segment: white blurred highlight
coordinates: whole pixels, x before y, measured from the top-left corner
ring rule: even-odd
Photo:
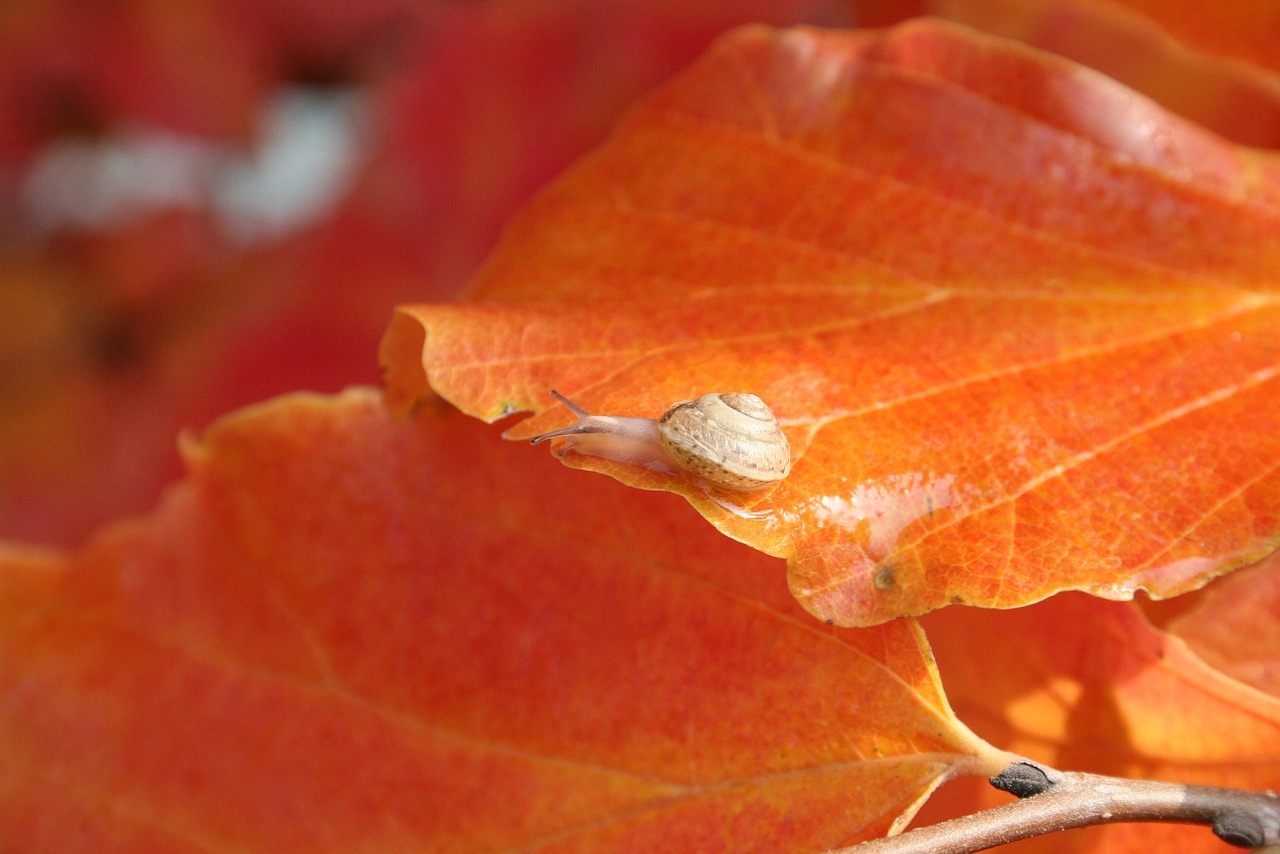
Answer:
[[[20,189],[24,219],[38,236],[64,229],[98,231],[163,209],[207,209],[232,241],[247,244],[274,239],[314,222],[330,211],[349,189],[371,146],[371,110],[367,96],[356,91],[293,87],[284,89],[265,106],[259,139],[251,152],[237,151],[201,138],[153,128],[128,128],[101,139],[63,139],[50,144],[27,173]]]

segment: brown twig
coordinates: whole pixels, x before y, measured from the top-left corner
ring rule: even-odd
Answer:
[[[1209,825],[1224,842],[1244,848],[1280,845],[1280,798],[1270,793],[1118,778],[1074,772],[1058,772],[1025,761],[1014,765],[1022,771],[1020,783],[1027,781],[1026,767],[1036,769],[1045,777],[1039,786],[1031,774],[1031,786],[1021,786],[1027,794],[1022,800],[890,837],[839,850],[827,854],[963,854],[1054,831],[1103,823],[1155,821]],[[1009,772],[991,780],[1000,788],[1000,780]]]

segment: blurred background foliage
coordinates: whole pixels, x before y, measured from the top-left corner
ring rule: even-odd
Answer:
[[[235,408],[292,390],[336,391],[349,384],[377,384],[376,345],[395,303],[454,298],[494,242],[505,219],[540,186],[605,136],[628,103],[687,64],[723,31],[745,22],[848,24],[848,5],[810,0],[505,0],[466,3],[419,0],[100,0],[47,0],[0,7],[0,537],[72,547],[107,519],[147,510],[181,470],[176,438]]]

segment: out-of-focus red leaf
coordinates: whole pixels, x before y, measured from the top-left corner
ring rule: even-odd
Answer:
[[[564,169],[572,159],[601,142],[626,106],[693,60],[720,34],[742,23],[816,23],[836,26],[848,21],[845,0],[561,0],[506,0],[497,3],[469,4],[439,16],[445,25],[424,30],[414,45],[418,58],[409,72],[389,82],[388,137],[377,181],[397,188],[415,210],[404,213],[442,226],[417,239],[430,245],[439,277],[456,284],[467,278],[492,247],[505,221],[533,192]]]
[[[1240,59],[1280,73],[1280,57],[1274,49],[1275,37],[1280,30],[1280,8],[1267,0],[1244,0],[1214,9],[1190,0],[1118,0],[1119,4],[1155,21],[1177,40],[1204,52]]]
[[[1280,697],[1280,553],[1276,553],[1256,565],[1239,571],[1198,593],[1196,603],[1168,623],[1168,631],[1181,638],[1209,664],[1234,678],[1276,697]]]
[[[923,619],[956,711],[984,737],[1025,756],[1062,768],[1134,777],[1261,790],[1276,790],[1280,777],[1280,699],[1260,693],[1205,664],[1177,636],[1152,628],[1134,603],[1111,603],[1071,593],[1023,609],[1001,612],[952,607]],[[1012,847],[1016,851],[1081,851],[1126,854],[1157,850],[1215,854],[1223,844],[1203,828],[1140,824],[1112,825],[1051,835]],[[1008,798],[990,790],[989,786],[945,786],[931,801],[920,821],[991,806]],[[1237,624],[1241,632],[1248,632],[1249,616]]]
[[[601,138],[626,102],[693,59],[718,32],[743,20],[840,20],[829,12],[836,0],[757,0],[751,3],[647,3],[636,0],[432,4],[409,10],[398,0],[334,3],[312,8],[287,0],[245,4],[236,1],[186,16],[164,4],[108,4],[63,28],[70,5],[0,11],[0,67],[32,68],[0,79],[0,112],[7,81],[26,97],[44,91],[34,84],[62,54],[45,46],[66,42],[93,50],[66,49],[100,113],[93,131],[139,121],[246,139],[250,120],[238,111],[260,108],[262,90],[280,79],[364,83],[381,111],[382,142],[336,214],[277,246],[247,250],[225,239],[202,212],[170,211],[89,234],[63,234],[39,252],[12,253],[0,262],[15,271],[1,280],[0,302],[17,304],[48,287],[59,314],[54,327],[13,313],[0,320],[27,344],[0,368],[0,462],[0,537],[72,544],[121,512],[141,512],[181,470],[172,436],[241,405],[294,389],[329,391],[377,380],[374,352],[390,306],[410,299],[450,299],[488,251],[503,219],[539,184]],[[121,67],[157,66],[152,72],[123,74],[141,101],[126,101],[103,94],[116,78],[97,75],[88,55],[110,60],[121,47],[116,27],[151,45],[120,59]],[[11,107],[35,122],[37,106],[21,99]],[[202,103],[209,115],[182,117]],[[171,111],[149,111],[147,98]],[[222,100],[204,97],[212,84]]]
[[[672,402],[710,391],[754,390],[776,409],[794,448],[792,476],[771,491],[736,498],[754,517],[732,512],[692,482],[569,454],[566,463],[608,472],[636,485],[680,491],[724,532],[791,561],[791,588],[810,612],[842,624],[868,624],[957,602],[1012,608],[1070,588],[1122,599],[1143,588],[1160,597],[1183,592],[1274,549],[1280,522],[1280,411],[1270,403],[1280,366],[1280,170],[1274,159],[1224,143],[1111,82],[1059,59],[945,24],[927,21],[881,33],[741,30],[633,112],[611,140],[522,212],[470,291],[477,299],[539,302],[409,307],[401,311],[384,340],[389,402],[406,409],[432,385],[463,410],[488,420],[517,409],[539,413],[507,433],[516,439],[568,423],[568,413],[546,396],[552,386],[595,413],[654,417]]]
[[[10,167],[48,139],[59,134],[97,133],[116,123],[155,123],[174,129],[238,139],[247,139],[259,97],[272,81],[252,62],[257,39],[245,39],[244,25],[253,19],[226,14],[229,4],[119,2],[88,5],[67,0],[6,4],[0,12],[0,167]]]
[[[1183,0],[1173,2],[1134,0],[917,0],[852,0],[854,15],[860,26],[883,26],[921,15],[937,15],[1006,38],[1016,39],[1096,69],[1231,140],[1250,145],[1280,148],[1280,61],[1274,42],[1280,34],[1280,7],[1269,0],[1212,5]]]
[[[6,759],[0,772],[0,819],[8,843],[27,850],[488,850],[538,846],[545,851],[812,850],[884,833],[951,771],[996,771],[1002,756],[976,739],[949,713],[924,638],[910,620],[856,632],[831,629],[809,619],[788,595],[772,560],[706,529],[677,502],[555,468],[439,403],[406,424],[393,424],[367,388],[334,399],[297,395],[228,417],[187,450],[191,474],[150,518],[117,525],[73,557],[0,551],[0,727]]]
[[[1280,10],[1269,0],[1251,0],[1211,7],[1193,0],[984,0],[850,0],[851,13],[859,27],[887,27],[908,19],[925,16],[942,17],[1009,37],[1033,42],[1038,47],[1051,47],[1051,39],[1073,39],[1082,34],[1078,31],[1093,28],[1103,42],[1125,28],[1134,33],[1155,28],[1167,31],[1166,42],[1178,42],[1202,53],[1238,59],[1263,68],[1280,71],[1280,57],[1275,53],[1273,37],[1280,25]],[[1147,56],[1138,56],[1135,63],[1141,65]],[[1057,22],[1058,32],[1050,25]]]
[[[203,424],[240,403],[299,386],[368,379],[373,369],[348,346],[359,343],[340,333],[358,326],[353,316],[333,325],[290,279],[280,252],[247,253],[231,259],[203,255],[199,239],[209,234],[188,217],[162,217],[132,226],[127,233],[78,241],[74,254],[54,250],[7,254],[0,262],[0,298],[6,309],[0,322],[0,401],[0,536],[64,543],[77,540],[123,510],[136,511],[153,502],[164,484],[180,473],[174,437],[185,424]],[[285,347],[294,326],[306,330],[308,347]],[[365,347],[373,333],[371,317],[365,322]]]
[[[387,71],[390,56],[404,49],[413,32],[430,24],[440,3],[409,0],[361,0],[357,2],[304,3],[293,0],[228,0],[218,3],[159,3],[140,0],[87,4],[73,0],[51,0],[38,3],[9,3],[0,10],[0,169],[10,167],[52,137],[100,133],[119,126],[157,126],[234,143],[247,143],[254,133],[263,99],[282,83],[325,84],[374,80]]]

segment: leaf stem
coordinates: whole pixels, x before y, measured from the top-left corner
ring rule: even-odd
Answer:
[[[965,854],[1054,831],[1104,823],[1153,821],[1210,825],[1222,841],[1246,849],[1280,844],[1280,799],[1273,793],[1187,785],[1146,780],[1135,780],[1075,772],[1058,772],[1026,761],[1016,764],[1042,770],[1047,781],[1041,792],[1018,801],[901,834],[834,851],[827,854]]]

